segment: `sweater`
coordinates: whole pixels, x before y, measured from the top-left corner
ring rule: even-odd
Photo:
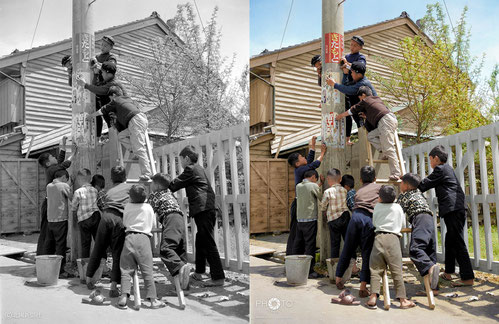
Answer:
[[[318,216],[318,200],[322,200],[322,192],[320,188],[316,183],[312,182],[307,179],[305,179],[296,186],[297,207],[297,211],[296,213],[298,221],[310,221],[317,220]]]

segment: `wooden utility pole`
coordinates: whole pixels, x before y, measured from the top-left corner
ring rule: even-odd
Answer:
[[[339,121],[335,121],[335,116],[345,111],[345,99],[344,95],[326,83],[326,78],[333,78],[336,82],[341,83],[343,72],[340,67],[340,61],[343,56],[344,42],[344,32],[343,5],[341,0],[322,0],[322,50],[321,54],[322,62],[322,91],[321,95],[322,131],[322,142],[326,144],[328,149],[327,153],[324,157],[322,164],[322,174],[326,176],[327,171],[332,168],[337,168],[344,174],[346,170],[345,151],[345,118]],[[327,225],[327,221],[321,214],[318,226],[318,232],[320,236],[321,262],[330,256],[329,231]]]
[[[83,168],[88,168],[94,175],[96,168],[95,152],[96,146],[96,135],[95,118],[87,120],[87,116],[95,111],[95,100],[94,96],[76,81],[76,77],[83,77],[88,83],[92,83],[93,73],[90,67],[90,61],[95,55],[95,47],[93,19],[93,5],[91,5],[92,0],[73,0],[72,54],[73,73],[72,92],[72,138],[73,148],[76,148],[72,161],[73,178],[76,179],[77,171]],[[81,247],[79,230],[76,222],[70,214],[69,231],[71,239],[70,245],[71,247],[71,259],[74,260],[79,257]],[[73,189],[76,190],[82,185],[75,181]]]

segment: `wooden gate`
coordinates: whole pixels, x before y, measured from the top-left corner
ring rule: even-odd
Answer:
[[[39,186],[39,167],[36,159],[17,159],[15,160],[0,160],[0,233],[14,233],[34,231],[39,230],[40,217],[39,208],[43,193]]]
[[[282,231],[289,231],[289,211],[290,197],[293,196],[289,187],[294,188],[294,180],[291,172],[286,159],[251,159],[250,166],[250,233],[260,233]]]

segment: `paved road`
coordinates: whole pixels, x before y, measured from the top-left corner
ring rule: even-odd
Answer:
[[[250,314],[252,322],[256,324],[265,323],[277,324],[282,323],[290,324],[295,323],[305,324],[328,323],[395,323],[400,324],[415,323],[424,324],[443,323],[447,324],[468,323],[497,323],[499,319],[499,286],[486,282],[477,283],[474,288],[442,288],[442,295],[436,298],[436,310],[428,310],[426,297],[413,297],[418,306],[412,309],[404,310],[398,308],[398,302],[392,301],[392,308],[388,311],[382,310],[382,302],[378,301],[378,310],[370,310],[363,306],[344,306],[330,303],[331,297],[338,295],[340,291],[330,284],[327,278],[319,280],[309,280],[306,286],[290,287],[285,284],[285,278],[284,265],[251,256],[250,279],[251,294],[250,299]],[[416,284],[415,277],[409,273],[404,273],[408,296],[413,296],[420,286]],[[353,283],[347,285],[355,296],[358,296],[359,279],[354,279]],[[457,292],[459,297],[453,299],[442,296],[452,292]],[[473,295],[478,296],[480,300],[472,302],[467,302],[468,298]],[[392,289],[390,295],[395,296]],[[494,294],[489,296],[486,292]],[[368,299],[364,298],[362,304]]]

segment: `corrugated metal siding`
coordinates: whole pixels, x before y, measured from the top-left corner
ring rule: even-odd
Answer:
[[[62,57],[72,53],[69,47],[67,50],[29,61],[27,66],[26,77],[26,124],[29,130],[29,136],[48,132],[70,123],[72,114],[70,106],[71,100],[71,88],[67,83],[67,74],[65,70],[60,64]],[[165,33],[157,25],[153,25],[113,36],[117,44],[113,51],[118,57],[118,67],[122,72],[138,77],[143,75],[132,62],[134,57],[152,58],[150,51],[150,40],[158,37],[164,37]],[[132,96],[137,99],[142,99],[129,88],[125,82],[125,86]]]
[[[275,85],[275,110],[277,133],[276,139],[281,135],[286,135],[310,128],[321,123],[321,111],[319,107],[321,89],[317,84],[317,75],[314,68],[310,66],[311,57],[320,53],[320,48],[319,49],[278,61],[276,66]],[[401,54],[398,48],[399,41],[408,36],[414,37],[414,33],[406,24],[364,36],[365,46],[361,52],[367,56],[368,68],[389,78],[394,73],[382,64],[375,62],[371,57],[378,56],[385,58],[401,58]],[[372,82],[375,88],[386,104],[393,107],[402,104],[385,93],[378,83]],[[348,40],[345,44],[345,53],[349,53],[349,43]],[[347,34],[345,39],[349,39],[352,35]]]

